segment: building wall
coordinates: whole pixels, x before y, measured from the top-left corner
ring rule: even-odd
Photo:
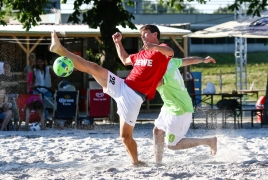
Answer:
[[[171,24],[186,23],[190,23],[191,25],[191,29],[192,31],[204,29],[206,27],[214,26],[215,25],[234,20],[234,15],[230,14],[133,14],[135,18],[132,22],[136,24],[149,24],[147,23],[154,24]]]
[[[175,24],[190,23],[190,30],[194,32],[195,31],[204,29],[215,25],[234,20],[234,15],[230,14],[139,14],[135,13],[137,14],[133,14],[136,19],[132,21],[134,24],[161,24],[170,26],[172,24],[175,28]],[[205,43],[196,44],[192,43],[192,40],[189,40],[189,53],[198,53],[203,52],[205,53],[210,52],[210,53],[214,52],[229,53],[234,51],[234,39],[232,42],[228,42],[219,44],[214,42],[217,42],[219,38],[208,38],[204,41],[212,42],[211,44],[204,42]],[[260,43],[256,39],[254,43],[248,43],[248,52],[261,51],[267,51],[267,47],[262,42]],[[65,14],[61,14],[62,22],[65,23],[67,22],[69,15]],[[196,41],[201,38],[195,38]],[[252,41],[254,40],[249,40]]]
[[[131,21],[135,24],[161,24],[165,25],[185,23],[190,23],[190,30],[194,31],[199,30],[219,24],[230,21],[234,20],[234,16],[231,14],[133,14],[135,18],[135,19]],[[61,14],[61,19],[62,23],[67,23],[70,14]],[[82,15],[80,18],[82,19]]]
[[[212,44],[195,45],[191,44],[190,47],[190,54],[197,53],[234,53],[235,47],[235,45],[233,44],[220,44],[216,45]],[[267,51],[268,49],[268,47],[263,44],[247,44],[247,51],[250,52],[263,51]]]

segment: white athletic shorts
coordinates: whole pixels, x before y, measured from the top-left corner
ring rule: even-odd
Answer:
[[[117,111],[118,115],[122,118],[123,118],[126,123],[134,127],[140,110],[141,105],[144,101],[140,95],[125,84],[124,79],[120,78],[112,73],[108,71],[107,88],[103,88],[103,92],[109,95],[116,101],[118,110]]]
[[[189,128],[192,121],[192,113],[188,113],[188,112],[182,115],[177,116],[175,115],[171,115],[166,112],[162,110],[161,111],[157,119],[156,119],[154,123],[157,128],[162,130],[165,131],[165,141],[167,145],[173,146],[177,144],[181,139],[185,138],[185,134],[186,134]]]

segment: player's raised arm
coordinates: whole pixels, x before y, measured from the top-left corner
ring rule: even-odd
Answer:
[[[130,59],[129,55],[125,50],[121,42],[122,38],[122,34],[118,32],[116,33],[112,36],[112,37],[116,47],[117,53],[121,61],[124,65],[132,65],[132,63]]]

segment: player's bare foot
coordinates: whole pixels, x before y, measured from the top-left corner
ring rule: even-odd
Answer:
[[[216,156],[217,150],[217,137],[213,137],[209,145],[210,147],[210,154],[214,156],[215,154]]]
[[[131,164],[135,167],[146,167],[149,165],[145,162],[143,161],[138,161],[138,162],[134,164],[134,163]]]
[[[59,54],[61,50],[62,46],[58,38],[55,30],[54,29],[51,33],[51,45],[49,49],[51,52],[57,53]]]

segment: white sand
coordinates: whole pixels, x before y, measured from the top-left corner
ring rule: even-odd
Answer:
[[[129,158],[119,138],[119,125],[99,125],[93,130],[76,130],[72,129],[58,130],[48,129],[44,131],[33,132],[15,131],[1,132],[0,137],[1,146],[0,151],[0,179],[64,179],[164,179],[168,180],[175,179],[244,179],[268,179],[268,128],[244,129],[235,130],[231,129],[207,130],[203,129],[190,129],[187,135],[189,137],[205,137],[218,136],[218,153],[214,157],[209,155],[209,148],[205,146],[201,146],[187,150],[173,151],[165,148],[165,151],[162,165],[155,164],[152,152],[152,133],[153,123],[144,124],[138,123],[135,128],[134,137],[137,142],[140,160],[146,162],[148,166],[136,167],[132,166]]]

